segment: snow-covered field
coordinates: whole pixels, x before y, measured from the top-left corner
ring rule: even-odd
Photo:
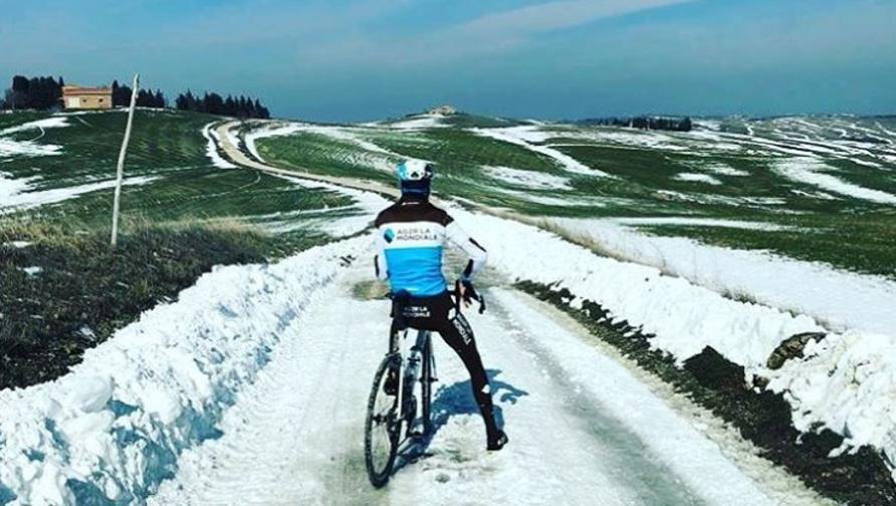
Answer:
[[[832,170],[818,160],[809,158],[796,158],[779,163],[775,169],[792,180],[812,185],[824,190],[839,194],[883,204],[896,205],[896,195],[878,190],[871,189],[847,182],[829,173],[823,172]]]

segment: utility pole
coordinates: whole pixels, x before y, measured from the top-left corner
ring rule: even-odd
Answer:
[[[133,81],[132,92],[125,133],[118,159],[117,166],[117,177],[114,195],[112,223],[111,242],[111,246],[115,249],[117,242],[121,190],[123,179],[123,166],[131,132],[134,112],[139,83],[139,74],[135,74]]]

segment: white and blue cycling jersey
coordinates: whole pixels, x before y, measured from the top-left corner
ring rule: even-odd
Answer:
[[[379,279],[389,279],[393,294],[405,290],[413,296],[424,297],[439,295],[448,290],[443,270],[443,250],[446,243],[452,243],[462,249],[470,258],[462,274],[462,279],[469,280],[481,269],[487,258],[486,250],[466,234],[447,212],[434,206],[425,198],[417,198],[406,195],[393,205],[381,212],[376,219],[378,251],[374,261]]]

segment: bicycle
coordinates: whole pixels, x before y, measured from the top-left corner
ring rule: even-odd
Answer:
[[[384,357],[376,371],[368,403],[365,425],[365,464],[371,484],[378,488],[384,486],[390,478],[400,446],[405,440],[431,436],[433,427],[432,412],[432,384],[437,381],[435,362],[432,350],[431,331],[418,330],[417,337],[406,360],[401,355],[400,346],[395,347],[396,351],[391,351]],[[387,393],[385,386],[391,372],[399,382],[393,394]],[[417,413],[418,400],[414,392],[417,382],[419,387],[421,415],[418,424]],[[457,285],[454,293],[456,310],[460,312],[461,302]],[[485,304],[481,296],[473,292],[472,297],[480,303],[480,312],[484,312]],[[400,304],[393,307],[393,318],[401,318],[402,308]],[[400,340],[406,339],[410,330],[404,327]],[[415,432],[417,425],[422,425],[422,432]],[[400,437],[405,426],[405,438]],[[393,329],[397,323],[393,320]]]

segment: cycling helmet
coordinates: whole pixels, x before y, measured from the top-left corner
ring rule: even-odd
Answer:
[[[430,191],[430,183],[434,173],[434,168],[432,164],[422,160],[407,160],[397,165],[396,171],[402,193],[409,194],[428,195]]]

